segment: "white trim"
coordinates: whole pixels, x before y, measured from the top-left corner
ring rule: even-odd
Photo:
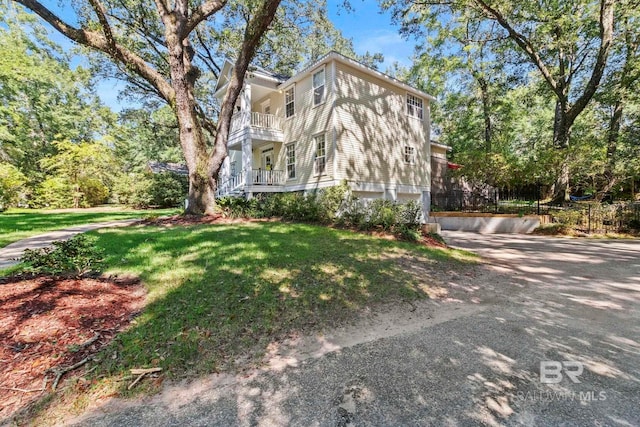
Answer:
[[[413,93],[407,92],[405,95],[405,114],[409,117],[422,121],[426,120],[425,119],[425,100],[421,97],[414,95]],[[421,102],[421,106],[419,107],[421,112],[421,117],[409,113],[409,96],[411,96]],[[414,106],[414,108],[419,108],[416,106]]]
[[[285,120],[291,119],[291,118],[295,117],[296,113],[296,85],[294,82],[293,84],[289,86],[285,89],[283,90],[284,104],[283,111]],[[286,95],[289,90],[293,90],[293,113],[291,116],[287,116],[287,95]]]
[[[331,117],[332,145],[332,162],[333,164],[332,171],[333,177],[337,175],[338,168],[337,149],[337,115],[335,110],[336,106],[337,98],[336,70],[335,61],[331,61],[331,70],[332,76],[331,80],[330,91],[332,98],[332,106],[330,111]]]
[[[315,70],[309,74],[311,74],[311,89],[312,105],[314,108],[319,106],[325,103],[327,98],[328,89],[327,84],[326,71],[326,67],[327,66],[323,65]],[[314,76],[321,72],[323,73],[323,94],[320,102],[316,103],[315,100],[315,95]]]
[[[313,135],[312,134],[313,154],[314,152],[313,161],[313,177],[319,177],[327,175],[327,132],[326,130]],[[316,161],[318,157],[317,154],[318,148],[316,140],[318,136],[323,136],[324,148],[324,155],[322,156],[324,159],[324,166],[322,172],[318,173],[316,170]]]
[[[452,147],[447,145],[432,141],[431,140],[430,144],[432,147],[436,147],[444,149],[447,151],[452,151]]]

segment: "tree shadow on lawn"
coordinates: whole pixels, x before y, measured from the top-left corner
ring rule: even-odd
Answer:
[[[385,240],[347,231],[309,225],[266,222],[243,224],[165,228],[141,227],[98,232],[98,246],[106,249],[111,274],[132,274],[140,277],[149,290],[149,303],[133,327],[118,337],[110,350],[118,354],[117,359],[105,358],[105,369],[113,374],[135,367],[160,366],[168,377],[186,377],[256,361],[270,342],[295,331],[316,330],[346,321],[368,304],[392,300],[409,300],[426,296],[425,287],[431,279],[403,271],[394,256],[408,253],[426,263],[438,264],[437,259],[451,259],[446,251],[421,247],[413,244]]]

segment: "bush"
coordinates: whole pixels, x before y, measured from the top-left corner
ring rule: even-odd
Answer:
[[[50,177],[38,185],[35,193],[35,197],[30,203],[31,207],[38,208],[46,207],[55,208],[67,208],[73,206],[73,189],[68,180],[62,177]]]
[[[369,201],[360,200],[353,195],[345,181],[341,185],[308,193],[299,192],[277,193],[263,193],[250,200],[242,198],[226,197],[218,200],[218,207],[226,216],[235,218],[246,217],[263,218],[278,217],[288,220],[330,224],[367,230],[378,228],[395,234],[407,240],[419,240],[421,205],[415,201],[402,204],[380,199]]]
[[[0,162],[0,211],[7,208],[7,207],[16,206],[24,195],[26,181],[26,177],[14,166],[5,162]]]
[[[92,272],[99,272],[103,261],[103,251],[95,247],[95,237],[90,237],[83,234],[79,234],[66,241],[56,241],[52,243],[54,247],[32,250],[26,249],[20,260],[28,265],[24,268],[25,272],[36,274],[47,274],[56,276],[65,275],[73,275],[80,276]]]
[[[115,181],[113,191],[113,200],[119,203],[124,204],[138,208],[145,208],[153,206],[166,208],[169,207],[177,207],[182,205],[188,193],[188,177],[168,172],[163,172],[156,174],[144,174],[140,173],[122,174]]]
[[[151,184],[148,191],[150,196],[152,205],[165,208],[173,207],[177,207],[183,204],[188,194],[189,185],[187,176],[179,175],[169,172],[164,172],[151,175]]]

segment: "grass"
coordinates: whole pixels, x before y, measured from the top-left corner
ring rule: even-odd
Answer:
[[[430,290],[438,285],[438,271],[456,270],[475,262],[474,255],[463,251],[434,248],[314,225],[270,222],[166,227],[156,226],[139,226],[94,231],[98,246],[107,253],[105,275],[139,276],[148,290],[147,306],[126,331],[118,335],[110,345],[97,356],[91,380],[94,385],[89,391],[74,392],[74,386],[68,387],[60,397],[33,408],[27,416],[46,425],[54,414],[78,413],[91,402],[103,396],[150,392],[158,388],[161,382],[144,381],[130,392],[126,388],[132,380],[126,376],[131,368],[161,367],[163,378],[179,380],[217,371],[242,369],[258,362],[270,343],[295,332],[310,333],[353,320],[359,313],[378,304],[427,298]]]
[[[134,327],[119,336],[107,354],[118,353],[117,359],[106,357],[103,362],[103,369],[112,374],[136,367],[160,366],[169,377],[187,377],[229,367],[239,358],[259,356],[271,340],[294,330],[317,329],[348,319],[365,306],[385,301],[401,299],[409,300],[424,297],[432,279],[405,272],[401,260],[411,260],[433,266],[443,262],[462,263],[471,259],[469,254],[459,251],[427,248],[413,244],[386,240],[352,232],[311,225],[262,222],[241,224],[166,228],[142,227],[102,230],[96,233],[99,245],[108,253],[109,274],[140,276],[149,292],[147,309],[136,319]]]
[[[178,209],[146,210],[128,210],[101,212],[53,212],[45,210],[25,209],[11,209],[0,213],[0,248],[14,242],[34,235],[74,226],[97,222],[138,218],[153,214],[160,215],[177,213]]]

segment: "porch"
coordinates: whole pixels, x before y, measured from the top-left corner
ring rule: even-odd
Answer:
[[[240,196],[246,193],[263,192],[280,192],[284,191],[285,177],[285,172],[282,170],[265,170],[260,168],[256,169],[252,169],[246,180],[247,175],[243,170],[225,179],[222,179],[218,186],[216,197],[235,196]]]

